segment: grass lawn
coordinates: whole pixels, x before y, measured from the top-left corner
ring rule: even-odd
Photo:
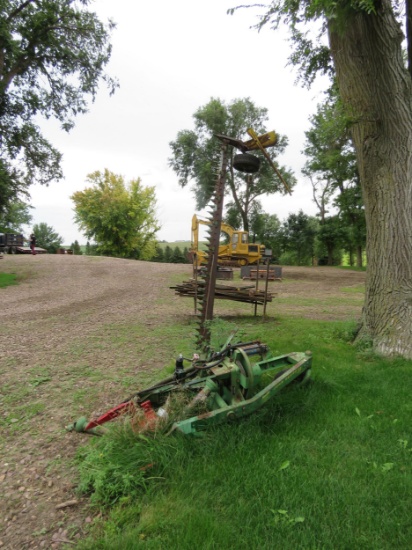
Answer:
[[[92,439],[79,452],[80,490],[90,494],[92,505],[102,509],[102,517],[92,527],[90,536],[78,546],[82,549],[228,549],[329,549],[408,549],[412,547],[412,441],[410,424],[412,384],[411,370],[412,362],[400,359],[384,360],[372,354],[367,345],[357,349],[350,342],[355,327],[352,323],[319,321],[284,315],[269,323],[245,317],[233,321],[247,339],[259,338],[268,345],[274,355],[310,349],[313,353],[312,382],[305,387],[291,386],[253,416],[203,433],[201,437],[161,436],[136,437],[125,425],[114,427],[105,437]],[[148,470],[140,469],[150,463],[155,465]],[[348,291],[347,300],[354,299]],[[220,324],[219,333],[225,332]]]
[[[0,288],[7,287],[7,286],[17,284],[17,276],[14,274],[4,273],[0,273]]]

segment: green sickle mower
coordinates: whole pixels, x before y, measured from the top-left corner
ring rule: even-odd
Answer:
[[[89,421],[83,417],[66,428],[71,431],[99,434],[98,427],[126,412],[133,414],[140,409],[144,414],[144,420],[141,424],[144,429],[156,429],[168,415],[169,398],[176,392],[183,393],[187,400],[182,414],[185,418],[174,422],[169,431],[177,430],[185,434],[194,434],[216,424],[240,418],[256,411],[283,388],[294,381],[304,383],[310,378],[312,356],[310,352],[301,353],[297,352],[276,357],[272,357],[266,346],[258,341],[243,343],[231,344],[233,334],[219,352],[211,354],[207,360],[202,360],[196,355],[190,360],[179,356],[176,362],[175,371],[173,375],[146,389],[138,392],[133,396],[104,414],[96,420]],[[184,361],[191,361],[189,368],[184,369]],[[200,407],[202,414],[195,414]]]
[[[208,323],[213,320],[213,311],[217,266],[217,256],[222,218],[225,179],[229,160],[228,147],[232,146],[240,150],[242,154],[235,155],[233,165],[235,169],[248,173],[257,172],[260,160],[247,151],[259,149],[284,184],[287,192],[291,192],[265,150],[275,144],[277,137],[273,131],[259,136],[250,128],[247,132],[252,139],[245,142],[222,135],[215,134],[222,143],[222,162],[214,194],[209,231],[208,256],[205,280],[205,290],[200,308],[200,322],[197,343],[198,348],[203,350],[203,359],[196,353],[192,359],[177,358],[174,374],[160,382],[136,394],[108,411],[97,419],[90,421],[83,417],[66,428],[72,431],[99,434],[99,426],[125,413],[142,417],[141,429],[161,429],[167,427],[169,432],[177,430],[186,434],[194,434],[212,425],[240,418],[254,412],[286,386],[294,381],[305,382],[310,376],[312,359],[311,352],[295,352],[273,358],[266,346],[258,341],[232,344],[233,333],[218,352],[210,351],[210,331]],[[184,393],[184,406],[173,423],[172,396]],[[185,370],[184,361],[190,362],[190,366]]]

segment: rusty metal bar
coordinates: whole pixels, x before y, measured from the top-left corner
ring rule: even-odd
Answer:
[[[267,300],[269,275],[270,260],[271,259],[267,258],[267,268],[265,286],[265,297],[263,307],[263,318],[265,318],[266,314],[266,310]]]
[[[259,278],[257,275],[256,279],[256,283],[255,290],[258,291],[258,282]],[[257,303],[255,303],[254,312],[254,316],[257,316]],[[259,273],[259,268],[260,264],[259,259],[258,257],[257,266],[257,273]]]
[[[228,159],[228,143],[222,142],[222,157],[221,166],[215,189],[215,208],[213,214],[208,255],[209,254],[207,265],[206,286],[205,293],[203,299],[203,306],[200,324],[200,329],[199,333],[203,344],[207,345],[210,341],[210,330],[207,326],[207,322],[213,320],[213,313],[217,272],[217,265],[221,226],[223,212],[224,190]]]

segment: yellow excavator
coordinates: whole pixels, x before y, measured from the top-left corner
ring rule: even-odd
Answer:
[[[225,266],[235,266],[237,267],[256,264],[262,259],[266,247],[262,244],[249,244],[249,236],[247,232],[237,230],[222,221],[221,226],[221,232],[226,233],[230,241],[226,244],[220,244],[218,252],[218,265]],[[212,222],[200,218],[195,214],[192,219],[192,240],[190,252],[194,265],[197,261],[198,266],[206,265],[207,261],[207,253],[199,248],[199,225],[211,226]]]

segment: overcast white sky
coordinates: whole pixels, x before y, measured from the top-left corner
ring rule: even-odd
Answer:
[[[254,11],[245,9],[232,16],[226,15],[227,9],[237,4],[234,0],[161,0],[153,2],[122,0],[97,0],[92,6],[102,20],[112,18],[118,25],[112,36],[113,52],[108,72],[119,79],[120,87],[111,98],[103,86],[89,113],[78,118],[74,129],[68,135],[52,122],[42,125],[45,134],[64,155],[63,164],[65,179],[47,187],[35,186],[31,187],[33,223],[45,222],[56,230],[67,245],[77,239],[82,245],[86,241],[74,222],[73,202],[69,198],[73,192],[86,188],[86,174],[106,168],[129,179],[140,177],[143,185],[156,187],[159,220],[163,228],[158,233],[159,240],[190,240],[191,217],[195,211],[195,201],[189,189],[182,189],[168,163],[171,152],[169,145],[180,130],[193,128],[193,113],[213,96],[229,102],[237,98],[249,97],[258,107],[267,107],[270,119],[266,128],[288,136],[289,145],[280,162],[294,170],[299,182],[291,196],[272,195],[262,199],[264,210],[278,215],[281,220],[300,209],[311,215],[316,213],[310,185],[299,172],[305,161],[302,152],[306,130],[310,127],[308,119],[322,99],[321,88],[306,90],[294,84],[298,73],[286,66],[290,48],[286,35],[266,29],[260,33],[249,28],[254,22]]]

